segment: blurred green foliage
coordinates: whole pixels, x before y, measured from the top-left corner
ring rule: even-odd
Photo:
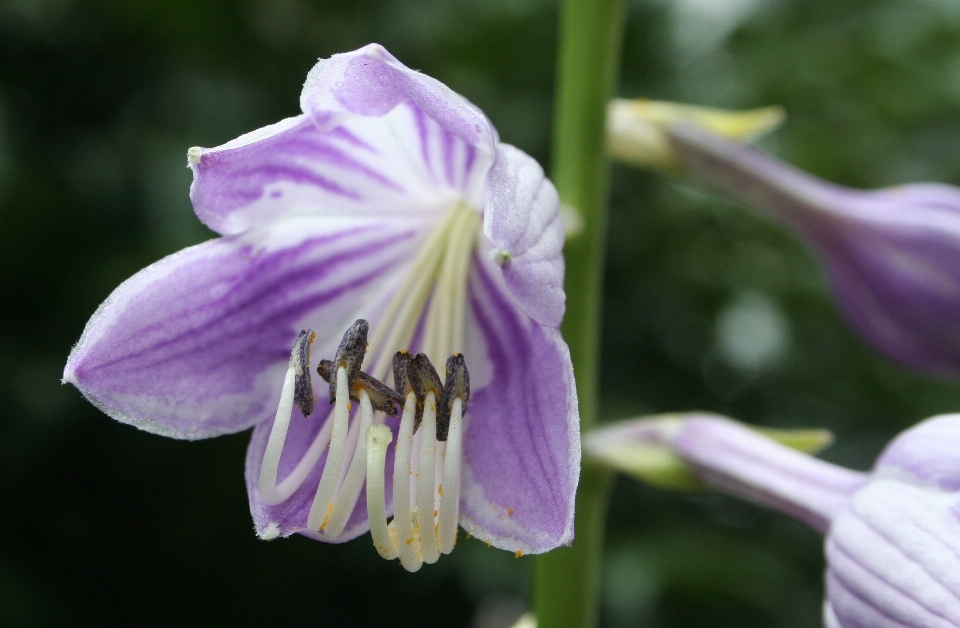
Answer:
[[[524,608],[530,563],[471,540],[440,562],[412,576],[378,558],[367,541],[331,546],[300,539],[257,542],[249,522],[242,474],[245,434],[195,444],[167,440],[112,422],[58,381],[67,353],[96,307],[120,281],[159,257],[212,236],[191,214],[184,154],[189,145],[212,146],[296,112],[300,85],[315,59],[377,40],[404,62],[447,83],[485,109],[505,139],[545,161],[551,122],[556,6],[545,0],[7,0],[0,4],[0,282],[0,478],[4,533],[0,545],[0,625],[368,625],[504,626]],[[606,418],[691,409],[712,410],[773,427],[825,426],[839,435],[826,458],[864,469],[891,435],[923,417],[960,408],[960,387],[914,375],[871,354],[844,326],[830,301],[820,269],[802,246],[745,210],[656,175],[615,167],[605,311],[603,400]],[[960,184],[960,4],[941,0],[631,0],[620,94],[740,108],[779,103],[790,115],[784,128],[764,142],[765,148],[825,178],[850,185],[872,187],[926,179]],[[611,505],[603,616],[605,626],[781,628],[819,625],[822,561],[819,536],[777,515],[716,495],[682,496],[663,493],[621,479]]]

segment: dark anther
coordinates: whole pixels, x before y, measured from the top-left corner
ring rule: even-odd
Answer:
[[[329,380],[330,386],[330,404],[334,404],[336,400],[337,376],[340,367],[345,367],[348,379],[348,389],[351,389],[354,381],[360,371],[367,345],[367,336],[370,324],[365,320],[359,318],[344,334],[335,357]]]
[[[420,353],[411,358],[407,366],[407,377],[417,400],[417,410],[414,423],[414,432],[418,429],[422,421],[423,407],[427,393],[434,392],[435,399],[438,403],[443,394],[443,386],[439,376],[426,354]]]
[[[397,352],[394,356],[393,361],[394,383],[396,389],[405,404],[406,398],[411,392],[415,394],[415,405],[414,431],[417,430],[422,422],[423,408],[423,399],[417,394],[412,382],[413,374],[411,363],[414,358],[405,350]]]
[[[396,352],[392,362],[394,378],[394,386],[401,398],[405,399],[408,393],[412,391],[408,373],[408,367],[409,363],[412,358],[406,350]]]
[[[462,412],[466,412],[466,405],[470,395],[470,389],[469,374],[462,354],[455,354],[448,358],[446,364],[446,376],[441,399],[437,411],[437,441],[446,441],[448,433],[453,403],[456,398],[460,398],[462,402]]]
[[[309,369],[310,353],[310,346],[316,335],[313,330],[303,330],[299,332],[294,348],[296,367],[294,394],[294,401],[305,417],[313,413],[315,403]]]
[[[403,398],[395,391],[379,381],[362,371],[361,371],[356,379],[353,390],[351,394],[351,398],[359,402],[358,398],[353,395],[359,395],[359,388],[362,387],[366,390],[370,399],[372,407],[376,410],[383,412],[391,416],[398,416],[397,405],[403,406]]]
[[[397,403],[402,406],[403,399],[399,394],[365,372],[360,371],[354,380],[350,390],[350,399],[359,403],[359,390],[362,388],[366,390],[370,399],[372,407],[391,416],[397,416],[398,412],[396,407]],[[329,383],[334,373],[334,362],[329,360],[321,360],[317,367],[318,374]]]

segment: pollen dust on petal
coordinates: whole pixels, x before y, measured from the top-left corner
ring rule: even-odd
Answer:
[[[515,558],[521,558],[524,554],[522,550],[517,550],[515,554]]]

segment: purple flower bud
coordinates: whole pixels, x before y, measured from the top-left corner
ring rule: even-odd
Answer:
[[[960,626],[960,448],[960,413],[930,418],[902,434],[890,444],[877,462],[869,483],[853,495],[847,507],[834,519],[826,540],[827,558],[825,624],[828,628],[893,627],[905,626],[923,628]]]
[[[690,414],[670,423],[658,418],[634,421],[591,434],[585,444],[586,451],[602,456],[604,432],[643,434],[642,445],[660,441],[682,458],[702,482],[785,513],[824,533],[827,565],[824,623],[827,628],[960,628],[960,414],[933,417],[904,432],[888,445],[870,474],[852,471],[797,452],[733,420],[710,414]]]
[[[824,263],[840,308],[859,335],[883,354],[908,366],[939,374],[960,375],[960,189],[941,184],[925,183],[871,191],[854,190],[822,181],[749,146],[734,143],[691,125],[676,125],[668,131],[691,180],[714,189],[755,208],[795,231],[814,249]]]

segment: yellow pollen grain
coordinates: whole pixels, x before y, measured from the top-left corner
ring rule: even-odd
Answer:
[[[440,484],[438,486],[438,493],[442,499],[443,496],[443,486],[444,485]]]
[[[517,550],[517,551],[515,554],[515,558],[521,558],[523,555],[523,551],[521,550]]]
[[[333,509],[334,505],[333,503],[329,503],[328,507],[323,520],[319,528],[319,531],[323,531],[328,522],[329,517]]]
[[[507,511],[508,516],[510,517],[514,516],[513,515],[514,510],[512,508],[508,508]]]

